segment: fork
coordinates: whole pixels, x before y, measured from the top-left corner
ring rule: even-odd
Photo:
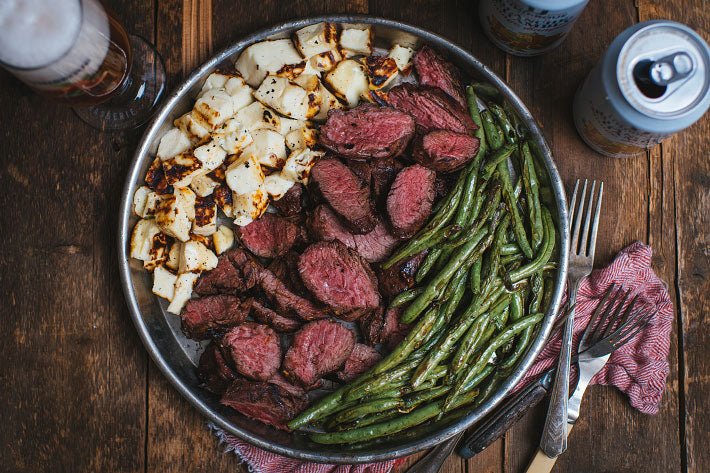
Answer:
[[[603,183],[600,182],[595,213],[590,235],[590,225],[596,182],[593,181],[582,234],[580,239],[580,231],[584,210],[585,199],[587,190],[587,179],[584,183],[578,209],[576,208],[579,180],[577,180],[570,206],[570,220],[573,224],[573,230],[569,253],[568,286],[568,304],[574,304],[579,284],[582,279],[592,272],[597,232],[603,192]],[[574,308],[572,307],[565,323],[562,339],[562,344],[547,414],[539,449],[552,459],[566,450],[567,431],[566,424],[568,404],[572,330],[574,322]]]
[[[578,351],[579,379],[574,392],[570,398],[565,427],[566,432],[570,431],[579,416],[579,409],[582,397],[591,379],[603,368],[612,352],[632,339],[648,322],[658,312],[653,310],[633,316],[633,308],[637,301],[638,295],[632,299],[624,311],[624,307],[631,293],[631,289],[625,291],[619,287],[610,302],[606,304],[615,288],[613,283],[592,315],[580,342]],[[556,462],[556,457],[551,458],[539,450],[527,468],[526,473],[549,473]],[[608,314],[602,318],[602,313]]]

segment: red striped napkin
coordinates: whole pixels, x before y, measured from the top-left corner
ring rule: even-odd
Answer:
[[[596,270],[579,285],[576,303],[573,342],[573,349],[577,347],[593,311],[612,283],[619,285],[625,289],[632,289],[632,295],[640,295],[633,310],[644,313],[652,309],[658,312],[636,336],[612,354],[603,369],[592,379],[591,384],[613,385],[629,396],[631,405],[643,413],[654,414],[658,412],[669,369],[668,357],[673,318],[673,306],[664,283],[651,269],[652,249],[637,241],[619,253],[612,264],[600,270]],[[547,345],[516,389],[520,389],[556,363],[561,345],[561,330]],[[576,369],[574,369],[572,382],[576,380]]]

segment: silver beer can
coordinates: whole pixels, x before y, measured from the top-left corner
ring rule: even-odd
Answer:
[[[655,20],[640,23],[622,32],[612,43],[600,61],[577,90],[573,106],[574,123],[583,140],[594,150],[609,157],[628,157],[637,155],[697,121],[710,108],[710,47],[696,32],[682,24],[665,20]]]
[[[589,0],[480,0],[479,5],[479,13],[482,26],[485,33],[498,47],[511,54],[521,56],[532,56],[541,54],[554,48],[561,44],[571,29],[575,21],[587,4]]]

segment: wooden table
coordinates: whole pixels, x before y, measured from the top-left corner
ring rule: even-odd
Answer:
[[[166,381],[143,349],[128,315],[118,277],[116,246],[117,210],[122,184],[141,132],[99,133],[79,121],[69,108],[41,99],[5,72],[0,74],[0,103],[3,110],[0,164],[0,187],[6,191],[0,211],[0,293],[2,322],[9,333],[0,339],[0,415],[4,426],[0,431],[0,470],[16,472],[135,472],[246,471],[235,456],[225,453],[200,416]],[[669,358],[671,372],[658,416],[640,415],[617,390],[606,387],[590,387],[566,454],[557,462],[556,472],[710,472],[710,411],[707,398],[710,387],[710,333],[703,324],[710,302],[710,160],[710,115],[639,158],[618,160],[601,157],[583,145],[571,122],[571,100],[576,87],[617,34],[635,22],[665,17],[687,24],[710,41],[710,10],[698,0],[592,0],[563,46],[544,56],[530,59],[513,58],[496,49],[479,31],[476,2],[438,2],[431,0],[343,1],[115,0],[108,2],[128,29],[151,40],[165,59],[171,88],[214,52],[258,28],[288,19],[335,12],[364,13],[400,20],[432,30],[466,48],[509,82],[540,122],[568,190],[578,176],[604,180],[606,189],[597,265],[607,265],[618,250],[639,239],[654,248],[654,269],[667,283],[677,311]],[[533,451],[541,431],[544,409],[534,409],[502,439],[468,462],[452,456],[443,468],[446,472],[521,472]]]

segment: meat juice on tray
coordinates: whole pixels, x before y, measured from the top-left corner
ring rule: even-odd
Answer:
[[[386,308],[393,296],[415,285],[414,276],[427,253],[423,251],[385,270],[379,264],[427,223],[437,196],[447,193],[448,182],[478,152],[479,140],[471,135],[476,126],[466,110],[466,99],[457,69],[426,45],[417,51],[395,44],[387,54],[374,55],[370,26],[317,23],[299,30],[292,39],[266,41],[246,47],[235,64],[236,71],[218,71],[208,77],[192,110],[175,120],[174,127],[163,136],[143,187],[135,193],[134,208],[140,219],[131,238],[131,255],[154,275],[154,293],[169,301],[167,311],[181,316],[184,334],[196,340],[211,340],[200,359],[198,374],[207,390],[221,397],[222,404],[281,430],[301,411],[325,381],[345,382],[355,379],[401,341],[411,327],[398,321],[402,308]]]

